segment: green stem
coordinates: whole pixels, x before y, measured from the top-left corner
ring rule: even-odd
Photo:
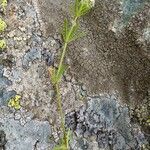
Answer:
[[[57,75],[58,76],[60,72],[64,59],[67,49],[69,38],[73,30],[75,25],[76,25],[78,17],[75,17],[75,18],[72,23],[72,25],[69,32],[68,37],[65,43],[64,44],[63,50],[60,61],[58,68]]]
[[[61,129],[63,133],[65,141],[65,145],[67,145],[66,138],[66,133],[65,126],[65,122],[64,117],[65,119],[62,107],[62,103],[61,96],[59,88],[59,84],[58,83],[55,85],[56,91],[57,101],[57,105],[60,117],[61,117]]]
[[[63,50],[60,61],[58,68],[57,75],[55,76],[58,76],[60,72],[64,59],[66,52],[68,43],[65,43],[63,49]]]
[[[64,137],[64,141],[67,149],[67,146],[68,148],[67,141],[65,126],[65,122],[64,118],[65,118],[62,107],[62,101],[60,92],[59,88],[59,84],[57,81],[55,85],[56,91],[57,101],[57,105],[60,117],[61,117],[61,128],[64,136],[62,137]],[[76,16],[72,23],[72,25],[69,32],[68,37],[65,43],[64,44],[63,50],[60,61],[58,68],[58,70],[56,76],[58,76],[61,70],[61,66],[62,67],[65,56],[67,49],[68,44],[69,42],[69,38],[73,30],[75,25],[76,25],[77,21],[78,16],[77,18]]]

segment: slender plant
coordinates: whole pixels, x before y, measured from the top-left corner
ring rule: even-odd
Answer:
[[[61,140],[61,143],[54,148],[54,150],[69,150],[69,146],[70,132],[66,130],[65,125],[65,115],[62,108],[62,101],[60,89],[60,84],[62,77],[67,69],[68,68],[64,65],[64,61],[66,53],[68,49],[68,44],[84,36],[85,35],[84,33],[80,31],[80,27],[79,22],[80,18],[89,12],[94,5],[95,1],[96,0],[75,0],[74,4],[71,7],[71,20],[65,19],[62,31],[63,43],[62,53],[60,59],[59,66],[58,64],[58,69],[52,68],[49,69],[49,72],[51,77],[51,81],[55,89],[56,93],[57,105],[59,113],[61,120],[61,130],[63,134],[63,137],[59,140]]]

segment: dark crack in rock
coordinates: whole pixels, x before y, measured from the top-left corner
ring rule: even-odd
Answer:
[[[0,130],[0,150],[2,149],[3,150],[5,149],[5,144],[7,143],[6,139],[6,135],[4,131],[2,130]]]
[[[77,138],[81,136],[85,138],[90,138],[88,137],[96,136],[96,140],[99,148],[108,149],[119,150],[138,149],[143,145],[146,140],[144,136],[145,135],[140,133],[142,132],[133,133],[133,128],[130,123],[129,112],[129,111],[127,107],[123,107],[117,103],[116,99],[112,98],[109,96],[104,95],[104,96],[92,98],[89,98],[89,100],[86,107],[84,105],[79,111],[75,111],[70,113],[66,115],[66,123],[68,127],[75,131]]]
[[[40,53],[42,53],[42,57],[48,67],[49,66],[54,65],[54,54],[52,54],[49,50],[45,49]]]

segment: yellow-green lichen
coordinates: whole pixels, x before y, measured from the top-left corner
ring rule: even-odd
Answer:
[[[1,5],[4,12],[6,11],[7,4],[7,0],[0,0],[0,5]]]
[[[10,99],[8,103],[8,107],[13,108],[17,110],[19,110],[21,107],[20,103],[21,97],[20,95],[16,95],[16,96]]]
[[[5,22],[5,21],[2,20],[2,18],[0,18],[0,32],[2,32],[6,29],[7,25]]]
[[[139,123],[141,124],[139,125],[143,125],[149,127],[150,125],[150,104],[148,103],[144,104],[143,105],[136,108],[133,113],[135,114],[133,115],[137,117],[135,118],[137,118]]]
[[[2,49],[2,50],[6,48],[6,44],[5,40],[0,40],[0,49]]]
[[[150,116],[149,119],[148,118],[146,122],[148,126],[150,126]]]

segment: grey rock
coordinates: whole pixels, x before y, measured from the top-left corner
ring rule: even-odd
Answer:
[[[3,72],[4,74],[3,68],[2,64],[1,66],[0,64],[0,77],[3,77]]]
[[[6,138],[7,142],[5,146],[6,148],[6,150],[33,150],[35,147],[36,142],[38,141],[38,143],[39,147],[43,147],[44,149],[48,149],[48,139],[51,133],[51,129],[49,123],[45,121],[32,120],[24,125],[25,126],[21,126],[19,122],[13,119],[7,118],[5,118],[1,119],[0,117],[0,124],[1,122],[0,129],[4,131],[6,135]],[[41,150],[40,148],[39,150]]]
[[[77,111],[71,112],[72,113],[66,115],[66,123],[68,127],[75,131],[77,137],[88,137],[96,136],[96,140],[100,149],[104,149],[123,150],[128,150],[128,148],[135,149],[136,149],[143,145],[146,140],[143,134],[136,135],[133,131],[133,127],[130,123],[129,111],[127,107],[123,107],[115,100],[110,98],[112,97],[105,95],[100,97],[90,98],[88,100],[87,106],[84,106]]]
[[[3,76],[4,71],[3,73],[3,68],[4,67],[0,66],[0,89],[5,88],[8,86],[12,84],[13,83],[9,80],[8,79],[7,77]]]
[[[43,40],[42,39],[41,37],[36,34],[35,36],[34,32],[31,38],[32,38],[32,44],[33,46],[37,46],[42,45]]]
[[[123,0],[122,5],[122,14],[120,20],[119,19],[116,25],[117,30],[120,30],[127,25],[133,16],[137,13],[143,8],[145,3],[149,1],[147,0]]]
[[[22,63],[23,68],[25,69],[29,69],[29,63],[35,61],[33,60],[41,59],[41,52],[40,48],[36,47],[38,48],[33,48],[26,52],[26,53],[23,58]]]
[[[10,81],[7,77],[3,76],[4,70],[3,72],[3,67],[4,66],[0,65],[0,106],[7,106],[8,100],[12,97],[16,95],[16,92],[14,91],[8,91],[6,90],[7,86],[8,86],[12,85],[12,81]]]
[[[40,53],[42,53],[42,57],[44,61],[45,61],[47,66],[50,66],[54,64],[54,54],[52,53],[47,49],[42,49],[44,50]]]
[[[12,90],[14,91],[7,91],[6,89],[2,89],[1,91],[0,89],[0,106],[7,106],[9,100],[16,95],[16,91]]]

